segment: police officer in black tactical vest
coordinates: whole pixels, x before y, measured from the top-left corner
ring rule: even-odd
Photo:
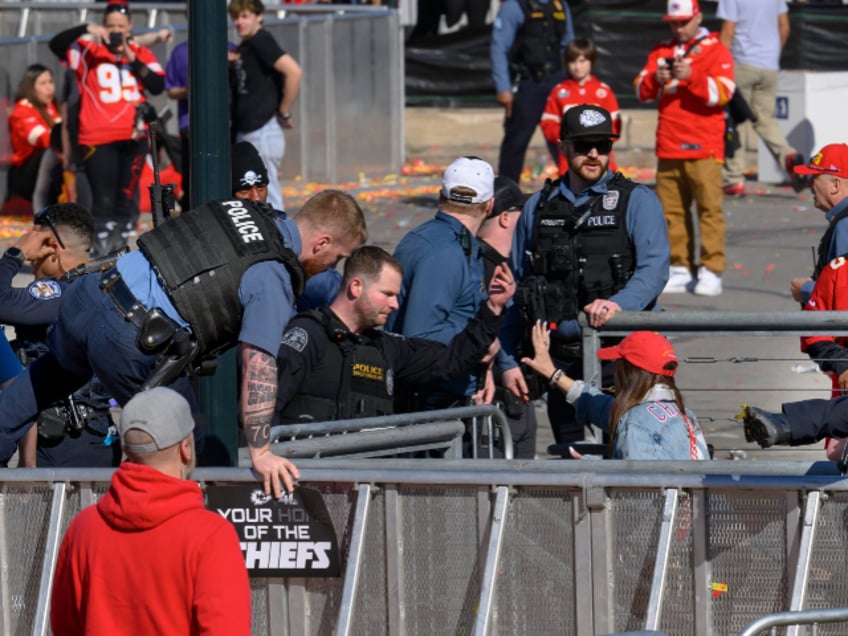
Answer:
[[[553,87],[566,78],[562,60],[562,51],[575,35],[570,10],[565,0],[505,0],[498,13],[493,29],[490,46],[492,73],[498,103],[505,107],[504,135],[500,151],[498,174],[519,182],[527,148],[534,131],[539,123],[549,94]],[[556,162],[558,155],[556,144],[549,144],[549,151]]]
[[[614,138],[610,113],[597,106],[581,105],[569,108],[562,120],[560,149],[568,162],[568,172],[559,181],[547,181],[542,191],[529,197],[516,230],[511,256],[512,269],[520,283],[513,308],[520,317],[507,321],[523,327],[504,331],[501,337],[503,349],[497,360],[503,369],[502,382],[507,389],[525,401],[537,398],[547,387],[529,385],[516,361],[525,355],[533,357],[532,345],[528,349],[530,328],[537,319],[551,324],[551,352],[558,366],[571,377],[582,377],[581,331],[576,319],[581,311],[586,313],[590,326],[600,328],[619,311],[655,310],[668,275],[669,245],[661,204],[651,190],[607,169]],[[575,420],[574,411],[558,390],[548,394],[548,412],[557,444],[567,444],[584,439],[583,425]],[[611,367],[608,380],[604,385],[611,386]]]
[[[397,309],[402,277],[401,263],[377,246],[362,246],[346,259],[341,289],[331,306],[299,314],[289,324],[283,338],[277,363],[279,373],[277,410],[281,423],[287,423],[371,417],[391,414],[398,383],[413,384],[436,382],[467,374],[479,361],[496,338],[505,314],[503,310],[515,291],[515,281],[506,263],[496,267],[488,291],[488,300],[482,303],[476,316],[448,345],[421,338],[408,338],[382,330],[390,314]]]

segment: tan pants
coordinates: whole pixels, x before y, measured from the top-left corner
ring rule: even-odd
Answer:
[[[734,70],[736,89],[740,92],[757,117],[757,122],[753,124],[754,130],[764,143],[782,170],[785,170],[786,158],[796,152],[788,143],[775,118],[775,108],[778,78],[778,72],[743,64],[735,63]],[[724,186],[744,182],[744,148],[739,148],[732,158],[726,160],[722,180]],[[747,121],[742,127],[750,125]]]
[[[684,266],[691,269],[695,262],[695,236],[691,206],[695,202],[700,234],[700,264],[715,273],[720,275],[726,268],[724,219],[722,206],[723,194],[721,183],[721,162],[713,158],[693,160],[680,160],[660,159],[658,163],[656,193],[663,207],[668,227],[668,235],[670,246],[670,264],[674,266]]]

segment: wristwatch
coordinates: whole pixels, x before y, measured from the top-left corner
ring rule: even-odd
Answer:
[[[22,265],[26,259],[22,250],[17,247],[12,246],[6,249],[4,253],[4,257],[9,257],[17,261]]]
[[[280,118],[286,121],[290,120],[292,117],[291,113],[287,112],[283,113],[279,113]]]

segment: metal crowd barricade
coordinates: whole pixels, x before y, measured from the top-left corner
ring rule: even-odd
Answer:
[[[789,619],[764,615],[790,611],[795,624],[814,618],[820,634],[844,633],[825,624],[839,612],[796,613],[843,606],[848,583],[844,555],[848,509],[848,481],[835,474],[830,463],[788,462],[525,462],[511,461],[322,459],[298,461],[302,483],[321,492],[342,550],[342,571],[340,579],[252,579],[253,634],[512,634],[565,633],[581,636],[651,628],[671,635],[700,636],[735,634],[758,621],[750,635]],[[0,609],[4,633],[47,633],[48,602],[59,539],[73,516],[104,493],[111,472],[105,469],[25,470],[0,470]],[[250,471],[242,469],[199,469],[194,477],[204,485],[255,481]]]
[[[487,448],[489,458],[494,458],[496,443],[504,458],[513,459],[514,451],[510,428],[502,411],[493,405],[483,405],[394,415],[323,422],[298,423],[275,426],[271,432],[272,450],[277,454],[291,458],[348,457],[379,457],[433,450],[443,451],[446,458],[461,458],[463,454],[463,437],[467,431],[470,436],[472,456],[477,459],[479,447]],[[239,463],[243,466],[251,465],[246,447],[239,450]]]
[[[780,626],[818,625],[823,623],[848,622],[848,608],[835,608],[831,609],[810,610],[795,612],[783,612],[771,614],[755,621],[740,632],[738,636],[754,636],[768,628],[772,628],[770,633],[775,633],[774,627]]]

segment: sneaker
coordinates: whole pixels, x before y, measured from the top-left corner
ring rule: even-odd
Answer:
[[[720,276],[703,266],[698,269],[698,279],[693,291],[696,295],[707,296],[716,296],[722,294],[722,284]]]
[[[794,167],[796,166],[805,164],[805,159],[799,152],[786,157],[786,167],[789,177],[791,186],[796,193],[799,193],[804,190],[808,183],[808,178],[804,175],[799,175],[794,172]]]
[[[783,445],[791,443],[791,428],[786,416],[780,413],[773,413],[764,411],[756,407],[745,406],[743,417],[744,431],[746,442],[755,442],[763,448],[767,448],[776,445]]]
[[[741,196],[745,194],[745,184],[741,182],[724,187],[724,191],[725,195],[730,196]]]
[[[689,268],[682,266],[671,265],[669,269],[669,277],[662,293],[683,293],[688,291],[694,280]]]

